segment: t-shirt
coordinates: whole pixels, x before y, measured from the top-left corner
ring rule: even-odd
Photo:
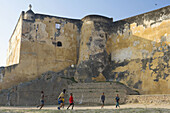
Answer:
[[[74,97],[70,96],[69,101],[69,103],[73,103],[73,98]]]
[[[58,98],[64,98],[64,93],[62,91]]]
[[[41,100],[44,100],[44,94],[42,92],[41,97],[40,101]]]
[[[102,101],[105,101],[105,95],[102,95],[101,98]]]
[[[119,103],[119,99],[121,98],[117,97],[115,98],[117,103],[118,101]]]

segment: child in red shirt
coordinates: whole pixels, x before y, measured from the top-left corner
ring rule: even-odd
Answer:
[[[69,103],[70,103],[67,109],[69,109],[69,108],[72,104],[72,110],[74,106],[74,103],[72,93],[70,93]]]

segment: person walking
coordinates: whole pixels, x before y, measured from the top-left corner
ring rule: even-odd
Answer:
[[[116,101],[116,108],[119,107],[120,109],[119,103],[120,99],[118,93],[115,99]]]
[[[104,106],[105,96],[103,91],[103,94],[101,96],[101,100],[102,104],[101,108],[105,107]]]
[[[61,107],[64,107],[64,97],[66,90],[67,89],[63,89],[63,92],[61,92],[58,98],[58,103],[60,106],[59,105],[58,109],[59,111]]]
[[[39,106],[41,110],[44,105],[44,96],[45,98],[44,93],[45,92],[41,91],[40,103],[41,104],[36,107],[38,108]]]
[[[69,109],[69,108],[71,105],[73,110],[74,104],[72,93],[70,93],[69,103],[70,103],[67,109]]]

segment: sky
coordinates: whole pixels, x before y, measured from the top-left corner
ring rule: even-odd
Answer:
[[[170,5],[170,0],[0,0],[1,5],[0,8],[0,66],[5,66],[6,64],[6,59],[8,46],[8,42],[16,25],[20,15],[22,11],[27,11],[30,3],[32,5],[32,9],[35,13],[46,14],[56,16],[66,17],[69,18],[80,19],[87,15],[94,14],[106,16],[111,18],[112,17],[114,22],[115,21],[120,20],[140,14],[147,12],[164,7]]]

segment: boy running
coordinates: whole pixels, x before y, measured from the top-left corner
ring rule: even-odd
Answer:
[[[40,107],[40,110],[44,105],[44,96],[45,98],[44,93],[45,92],[41,91],[41,95],[40,102],[41,104],[37,106],[37,108]]]
[[[72,104],[72,110],[74,106],[74,103],[72,93],[70,93],[69,104],[70,102],[70,104],[67,109],[69,109],[69,108]]]
[[[64,107],[64,95],[66,91],[66,89],[63,89],[63,93],[62,91],[58,98],[58,104],[60,104],[60,106],[58,108],[59,111],[61,107]]]

